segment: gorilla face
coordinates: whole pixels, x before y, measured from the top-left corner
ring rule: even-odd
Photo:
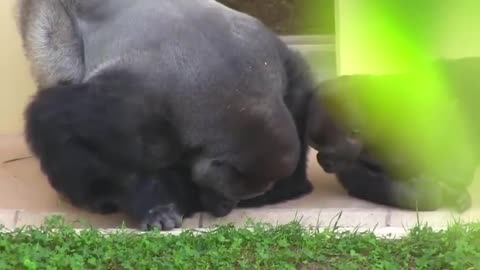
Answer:
[[[356,162],[362,150],[363,145],[360,139],[353,134],[342,136],[337,137],[333,142],[325,144],[318,146],[318,161],[322,167],[326,172],[331,173],[348,168],[352,162]]]
[[[358,131],[344,127],[330,115],[331,114],[322,109],[321,112],[320,108],[312,115],[309,133],[312,147],[318,151],[318,162],[327,173],[334,173],[349,167],[352,162],[356,162],[364,148],[364,144]]]

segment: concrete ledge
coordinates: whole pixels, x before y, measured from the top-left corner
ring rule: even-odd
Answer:
[[[127,226],[131,226],[134,224],[130,224],[128,220],[124,220],[121,216],[114,215],[110,215],[102,216],[92,214],[82,215],[68,213],[50,212],[37,212],[21,210],[18,210],[16,219],[15,228],[19,228],[25,226],[32,226],[37,227],[42,225],[46,217],[57,215],[64,217],[66,223],[76,228],[86,228],[91,226],[99,228],[119,228],[123,222]]]
[[[334,35],[295,35],[291,36],[279,36],[286,43],[289,48],[298,52],[311,64],[316,63],[312,67],[318,81],[322,81],[336,76],[336,44]]]
[[[400,238],[407,235],[410,229],[419,224],[427,224],[435,231],[445,230],[450,224],[480,221],[480,210],[476,209],[470,210],[461,215],[447,211],[429,212],[421,212],[417,213],[413,211],[391,210],[384,208],[366,209],[356,208],[296,209],[288,209],[268,208],[247,210],[243,209],[236,210],[225,218],[213,218],[205,214],[197,215],[190,219],[186,219],[183,228],[161,233],[177,235],[187,230],[196,233],[206,233],[215,229],[217,225],[233,224],[240,227],[248,226],[248,221],[279,225],[297,221],[307,229],[320,232],[326,229],[335,229],[341,232],[370,232],[378,237],[391,238]],[[133,233],[145,233],[135,229],[127,221],[125,224],[126,228],[122,228],[110,218],[110,222],[103,223],[97,219],[87,220],[82,224],[77,216],[61,213],[36,213],[20,210],[2,209],[0,213],[0,223],[4,226],[2,231],[6,232],[25,226],[37,227],[42,225],[46,217],[54,215],[64,216],[67,223],[73,226],[79,231],[92,226],[97,228],[103,233],[114,233],[120,230]]]
[[[365,233],[371,233],[379,238],[394,239],[399,239],[408,235],[409,233],[409,228],[397,227],[377,227],[373,228],[343,227],[334,229],[338,232]],[[176,236],[188,231],[194,234],[200,234],[212,232],[216,230],[215,226],[210,228],[187,228],[177,229],[169,231],[159,232],[162,234],[167,235],[171,235]],[[138,234],[144,234],[148,232],[140,231],[135,229],[123,228],[113,228],[111,229],[98,229],[99,232],[103,234],[114,234],[120,232]],[[306,231],[313,233],[318,232],[320,233],[324,231],[329,229],[333,229],[333,226],[326,226],[328,227],[310,228],[306,228]],[[436,232],[442,231],[447,229],[447,227],[431,227],[432,230]],[[8,233],[13,231],[13,228],[1,228],[0,233]],[[77,233],[81,233],[85,228],[74,229]],[[252,228],[245,227],[248,230],[252,230]]]
[[[227,216],[222,218],[215,218],[205,213],[197,214],[190,218],[184,220],[184,229],[206,229],[215,227],[219,225],[233,224],[237,226],[246,226],[251,221],[276,225],[285,224],[296,221],[308,228],[328,228],[333,227],[347,229],[355,229],[372,230],[376,228],[397,228],[408,229],[420,224],[426,224],[433,227],[443,228],[455,223],[480,222],[480,209],[472,209],[462,214],[449,211],[421,212],[407,211],[385,208],[270,208],[259,208],[257,209],[237,209]],[[54,212],[39,212],[20,210],[0,209],[0,224],[7,228],[12,229],[24,226],[41,226],[47,216],[59,215],[64,217],[66,222],[76,228],[95,227],[101,229],[116,229],[122,227],[122,224],[130,228],[135,228],[135,224],[131,223],[121,215],[78,214]]]
[[[387,221],[387,225],[393,227],[405,227],[409,228],[414,226],[418,224],[426,224],[430,226],[439,227],[445,227],[451,224],[461,222],[463,223],[468,222],[476,222],[480,221],[480,209],[471,209],[461,214],[451,211],[442,210],[431,212],[423,212],[407,211],[392,209],[389,214],[389,217]]]
[[[304,226],[308,228],[329,228],[327,227],[372,229],[378,227],[387,227],[387,221],[388,210],[380,208],[376,209],[360,209],[350,208],[346,209],[336,208],[319,209],[307,208],[296,209],[292,208],[262,208],[258,209],[237,209],[227,216],[222,218],[215,218],[205,213],[194,215],[192,218],[184,219],[183,229],[212,228],[218,225],[234,224],[237,226],[245,226],[250,221],[277,225],[289,223],[293,221],[298,221]],[[39,212],[20,210],[0,210],[0,221],[6,228],[11,229],[19,228],[25,226],[30,226],[37,227],[42,225],[46,217],[57,215],[65,218],[66,223],[76,228],[80,228],[95,227],[101,229],[118,229],[124,225],[129,228],[135,228],[135,224],[131,223],[121,215],[99,215],[86,213],[81,215],[77,214],[56,212]]]
[[[299,44],[295,45],[287,45],[292,49],[300,51],[302,53],[311,53],[334,52],[335,50],[335,45],[331,44]]]
[[[16,223],[16,216],[17,210],[0,209],[0,227],[10,228],[14,228]]]
[[[335,42],[335,35],[282,35],[284,36],[280,36],[280,39],[284,41],[286,43],[290,45],[303,44],[334,44]]]
[[[346,209],[338,208],[328,208],[324,209],[314,208],[289,209],[281,208],[264,208],[260,209],[237,209],[227,216],[223,218],[214,218],[203,213],[201,220],[201,227],[206,228],[218,225],[232,224],[243,226],[250,220],[257,222],[275,224],[286,224],[294,221],[298,221],[305,227],[313,228],[332,227],[332,226],[344,228],[369,228],[382,227],[386,226],[386,220],[388,211],[385,209],[368,209],[370,210],[350,208]]]
[[[134,224],[122,215],[102,215],[87,213],[82,213],[82,215],[69,213],[53,212],[39,212],[20,210],[7,210],[3,216],[0,209],[0,221],[1,223],[5,217],[6,221],[4,226],[9,229],[19,228],[25,226],[29,226],[38,227],[44,224],[45,218],[52,216],[62,216],[67,224],[79,229],[84,228],[93,227],[101,229],[117,229],[122,227],[123,225],[130,228],[135,228],[135,224]],[[183,228],[200,228],[200,213],[190,218],[184,220],[183,224]],[[12,221],[8,223],[7,221]]]
[[[280,39],[284,41],[290,48],[297,50],[303,53],[310,53],[317,52],[315,53],[330,52],[335,52],[336,49],[335,44],[335,37],[326,35],[325,36],[319,35],[308,35],[304,36],[280,36]]]

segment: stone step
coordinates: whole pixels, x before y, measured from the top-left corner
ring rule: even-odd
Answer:
[[[335,37],[326,35],[308,35],[304,36],[280,36],[281,39],[292,49],[301,53],[310,64],[317,80],[320,81],[334,77],[337,73],[336,68],[336,56]]]
[[[306,228],[315,229],[337,228],[342,231],[366,231],[373,232],[379,236],[385,236],[390,235],[403,236],[412,228],[419,224],[428,225],[436,230],[444,229],[453,223],[480,222],[480,209],[473,208],[462,214],[455,213],[448,211],[422,212],[406,211],[381,207],[368,209],[360,207],[351,207],[349,208],[264,208],[247,210],[243,209],[236,210],[225,218],[212,218],[207,215],[197,215],[185,221],[183,228],[175,231],[177,233],[185,229],[205,230],[212,229],[219,225],[234,224],[242,227],[248,225],[250,221],[279,225],[297,221]],[[70,213],[57,213],[37,212],[20,210],[0,209],[0,224],[4,225],[1,229],[11,230],[25,226],[32,226],[36,227],[42,225],[45,218],[52,215],[63,215],[67,223],[79,229],[92,226],[109,231],[121,228],[122,222],[120,217],[115,218],[111,216],[100,219],[81,220],[77,215]],[[125,225],[133,231],[131,224],[125,221]]]
[[[334,44],[335,42],[335,36],[331,35],[285,35],[279,37],[286,43],[290,45],[305,44]]]

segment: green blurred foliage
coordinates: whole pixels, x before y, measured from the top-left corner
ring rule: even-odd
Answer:
[[[335,33],[334,6],[334,0],[220,0],[218,1],[236,10],[241,11],[256,17],[279,34],[285,34],[289,35],[296,34],[315,34],[330,35]],[[315,5],[316,9],[311,9],[312,5]]]

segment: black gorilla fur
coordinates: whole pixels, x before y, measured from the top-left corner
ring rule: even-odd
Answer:
[[[289,49],[276,34],[252,16],[233,10],[215,1],[165,0],[117,0],[69,1],[21,0],[19,4],[19,31],[39,89],[38,93],[26,111],[26,134],[31,149],[37,157],[52,186],[75,204],[102,213],[123,211],[146,227],[157,226],[163,229],[178,227],[182,217],[197,211],[205,210],[216,216],[227,215],[235,206],[252,207],[297,197],[312,191],[312,186],[306,177],[307,137],[307,120],[315,87],[305,60]]]
[[[235,206],[212,193],[198,188],[191,180],[191,173],[188,163],[189,157],[179,143],[172,124],[157,115],[158,102],[150,97],[140,78],[126,71],[109,71],[81,84],[62,84],[39,91],[26,109],[26,138],[32,150],[40,160],[42,170],[47,174],[52,187],[71,201],[74,205],[104,214],[122,211],[135,220],[140,221],[145,230],[156,225],[166,230],[180,226],[182,217],[187,217],[198,211],[208,211],[217,216],[226,215]],[[311,192],[313,188],[306,175],[306,162],[308,147],[306,137],[309,109],[318,105],[313,103],[314,85],[307,65],[299,54],[290,51],[285,66],[289,81],[288,90],[284,98],[286,104],[293,116],[301,143],[301,158],[293,175],[277,182],[272,189],[263,195],[239,202],[239,207],[255,207],[296,198]]]

